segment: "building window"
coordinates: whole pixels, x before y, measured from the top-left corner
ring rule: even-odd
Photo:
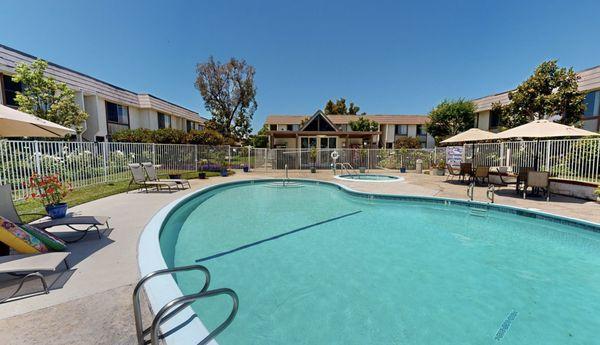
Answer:
[[[191,121],[187,120],[186,121],[186,126],[187,132],[189,132],[195,129],[195,123]]]
[[[423,125],[416,125],[416,134],[419,136],[426,136],[426,133],[425,129]]]
[[[395,125],[395,134],[397,135],[401,135],[405,136],[408,135],[408,125]]]
[[[587,94],[584,99],[584,103],[586,107],[586,108],[584,112],[584,117],[591,117],[599,115],[597,110],[596,107],[597,99],[599,98],[598,93],[599,92],[595,91]]]
[[[5,105],[12,107],[19,107],[15,100],[17,92],[22,92],[22,84],[12,81],[12,77],[7,75],[2,75],[2,84],[4,93],[3,94],[3,100]]]
[[[172,116],[161,113],[158,113],[158,127],[159,129],[166,128],[171,128],[172,123],[171,122],[171,117]]]
[[[270,124],[269,129],[272,131],[277,131],[277,125],[275,124]]]
[[[337,139],[336,137],[323,137],[321,138],[320,139],[320,148],[323,149],[336,149]]]
[[[293,131],[293,125],[289,124],[287,126],[287,131]]]
[[[107,127],[109,136],[121,130],[129,128],[129,116],[128,107],[106,101],[105,104],[106,109]]]

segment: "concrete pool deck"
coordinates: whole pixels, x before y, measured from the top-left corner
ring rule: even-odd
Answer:
[[[0,305],[0,344],[38,343],[43,339],[44,344],[128,344],[135,343],[135,334],[132,315],[131,294],[134,284],[139,278],[136,253],[138,238],[145,225],[158,210],[170,202],[205,186],[230,181],[257,178],[283,178],[283,172],[268,172],[255,171],[250,173],[239,172],[228,178],[215,177],[205,180],[192,180],[192,189],[173,193],[138,193],[120,194],[101,199],[73,208],[74,211],[91,214],[111,216],[111,232],[100,240],[92,233],[82,241],[69,246],[71,270],[63,287],[52,290],[49,295],[38,295]],[[308,178],[335,182],[359,191],[378,193],[435,196],[466,199],[466,184],[445,182],[445,177],[410,174],[401,174],[406,180],[395,183],[371,183],[359,181],[345,181],[334,179],[331,171],[320,171],[314,175],[306,171],[290,171],[289,178]],[[509,188],[503,188],[496,194],[496,203],[534,209],[600,223],[600,203],[555,195],[548,203],[539,198],[524,199]],[[486,187],[476,187],[475,200],[486,201]]]

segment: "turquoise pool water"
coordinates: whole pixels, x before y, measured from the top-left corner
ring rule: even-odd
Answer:
[[[259,182],[223,187],[200,195],[190,200],[171,214],[161,231],[161,248],[169,267],[201,263],[212,271],[211,288],[230,287],[238,293],[240,301],[239,313],[231,326],[216,338],[220,344],[597,344],[600,316],[600,233],[564,224],[497,211],[474,212],[468,207],[413,201],[381,200],[354,196],[330,185],[305,183],[299,188],[274,188]],[[192,307],[211,330],[226,317],[230,309],[229,300],[216,298],[195,303]],[[191,275],[178,276],[178,284],[184,293],[196,292],[204,281]]]
[[[354,180],[375,181],[396,181],[404,178],[388,175],[370,174],[348,174],[346,175],[342,175],[336,176],[337,178],[347,180]]]

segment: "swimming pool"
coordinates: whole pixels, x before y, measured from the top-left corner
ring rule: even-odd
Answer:
[[[382,196],[354,192],[333,184],[298,181],[302,188],[270,188],[271,181],[231,183],[206,189],[168,206],[154,218],[140,240],[140,266],[143,274],[162,265],[179,266],[200,263],[212,271],[211,288],[230,287],[239,294],[240,306],[236,321],[216,339],[220,344],[476,344],[501,342],[505,344],[534,344],[595,343],[600,317],[600,226],[521,209],[439,198]],[[182,274],[176,281],[170,280],[149,287],[148,295],[155,308],[170,299],[173,288],[185,294],[196,292],[203,282],[197,277]],[[198,302],[192,306],[202,322],[194,318],[194,327],[212,329],[226,317],[230,310],[229,301],[216,299]],[[188,343],[198,332],[184,330],[168,337],[169,344]]]
[[[404,178],[390,175],[372,174],[347,174],[345,175],[335,175],[334,177],[337,179],[351,181],[377,182],[395,182],[404,180]]]

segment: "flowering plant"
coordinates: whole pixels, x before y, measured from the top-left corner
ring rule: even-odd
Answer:
[[[37,190],[37,192],[33,192],[29,197],[33,199],[39,199],[43,201],[45,205],[53,205],[60,204],[68,193],[73,190],[70,183],[64,183],[60,181],[58,174],[43,176],[34,173],[29,179],[29,183],[28,187],[33,190]]]

